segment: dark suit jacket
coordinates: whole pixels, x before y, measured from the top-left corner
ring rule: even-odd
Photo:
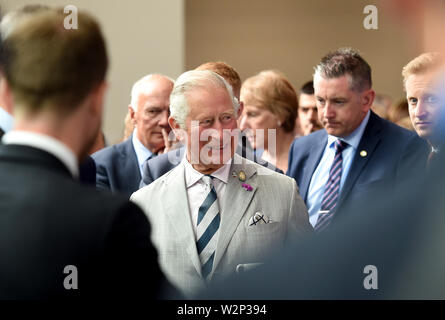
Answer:
[[[400,182],[413,176],[413,172],[425,170],[428,147],[425,141],[421,139],[414,133],[402,128],[379,117],[372,112],[364,132],[338,200],[334,221],[343,215],[350,214],[350,209],[352,205],[365,198],[368,193],[385,189],[389,191]],[[319,163],[327,143],[328,136],[325,130],[319,130],[307,136],[298,138],[292,143],[289,157],[288,176],[295,178],[303,199],[307,204],[307,197],[311,178]],[[367,156],[363,157],[359,154],[363,150],[367,151]]]
[[[38,299],[76,297],[84,298],[113,297],[153,298],[158,295],[163,277],[157,262],[157,254],[150,241],[150,226],[143,212],[135,205],[122,196],[114,195],[81,184],[73,179],[68,170],[57,158],[46,152],[32,147],[13,145],[0,145],[0,299]],[[70,265],[76,266],[78,274],[78,290],[68,290],[64,289],[64,279],[69,275],[64,273],[64,268]]]
[[[137,159],[136,153],[133,147],[131,136],[130,138],[123,142],[103,149],[93,154],[92,157],[96,164],[96,183],[97,187],[111,190],[113,192],[120,192],[127,195],[128,197],[135,191],[139,189],[139,185],[141,180],[141,176]]]
[[[157,156],[157,157],[150,159],[144,167],[143,176],[141,182],[140,187],[146,186],[163,175],[177,166],[181,161],[184,155],[185,147],[179,148]],[[241,155],[246,158],[266,167],[274,171],[280,173],[284,173],[282,171],[271,164],[261,159],[258,159],[253,151],[246,148],[243,148],[239,145],[236,151],[237,154]]]
[[[0,128],[0,140],[1,140],[5,132]]]
[[[351,218],[332,229],[301,242],[269,259],[268,263],[250,273],[228,280],[211,291],[202,294],[198,299],[246,299],[255,300],[280,299],[445,299],[445,279],[442,274],[445,267],[444,247],[445,243],[445,199],[443,195],[445,188],[445,154],[439,154],[440,165],[438,161],[424,177],[419,176],[386,194],[370,194],[367,199],[352,209]],[[366,278],[370,275],[370,271],[364,272],[366,266],[375,266],[373,283],[378,285],[378,289],[365,289]],[[358,211],[363,215],[355,215]]]
[[[96,166],[94,160],[89,156],[88,156],[80,163],[79,168],[79,181],[85,184],[94,186],[96,183]]]

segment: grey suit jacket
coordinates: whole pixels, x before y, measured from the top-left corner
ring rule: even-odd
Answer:
[[[309,222],[307,210],[299,194],[295,180],[274,172],[235,154],[230,172],[244,171],[246,175],[246,183],[252,186],[252,191],[245,190],[237,177],[230,176],[226,189],[225,198],[218,201],[225,201],[225,210],[221,215],[220,232],[210,281],[220,280],[235,272],[238,265],[263,262],[268,253],[275,249],[283,247],[288,241],[297,239],[306,234],[312,234],[312,228]],[[134,193],[131,197],[146,213],[152,226],[152,240],[159,253],[159,262],[163,271],[172,283],[177,286],[188,298],[205,287],[205,282],[201,275],[201,266],[196,247],[196,241],[190,214],[185,183],[185,167],[181,164],[149,185]],[[274,221],[268,224],[249,226],[249,220],[257,212],[261,212]]]

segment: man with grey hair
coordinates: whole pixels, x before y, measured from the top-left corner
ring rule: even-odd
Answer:
[[[186,146],[185,156],[179,165],[157,180],[133,194],[130,199],[143,208],[153,226],[153,241],[158,250],[161,267],[169,279],[188,297],[203,289],[209,281],[216,281],[236,272],[263,262],[268,253],[299,237],[312,232],[305,206],[298,193],[298,189],[294,180],[265,168],[235,154],[238,118],[241,111],[230,87],[224,78],[213,72],[192,70],[183,74],[178,78],[172,91],[169,122],[179,140]]]
[[[163,75],[157,74],[150,74],[137,81],[133,86],[131,93],[131,101],[128,107],[131,119],[135,127],[132,136],[122,143],[105,148],[92,155],[97,167],[96,184],[99,188],[109,189],[114,192],[120,192],[130,196],[134,191],[138,190],[144,166],[147,161],[155,156],[168,150],[169,146],[168,134],[171,130],[167,121],[169,114],[170,94],[173,87],[173,80]]]
[[[295,140],[290,150],[288,175],[296,180],[303,198],[308,208],[311,223],[317,232],[322,232],[332,225],[351,214],[350,208],[359,201],[377,191],[383,192],[397,186],[401,181],[412,176],[412,172],[423,170],[427,154],[426,144],[413,133],[380,118],[370,110],[375,94],[372,89],[371,68],[358,52],[350,48],[342,48],[325,56],[315,68],[314,87],[319,119],[325,129]],[[361,212],[353,211],[357,216]]]

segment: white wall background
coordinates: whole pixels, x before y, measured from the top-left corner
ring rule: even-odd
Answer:
[[[162,73],[174,78],[180,75],[184,70],[184,0],[66,0],[1,0],[2,14],[6,12],[26,4],[43,4],[53,6],[65,6],[71,4],[90,13],[96,17],[101,25],[106,38],[110,62],[110,66],[108,74],[109,87],[107,95],[103,126],[104,131],[109,143],[115,143],[123,136],[124,120],[130,99],[130,92],[132,84],[141,77],[150,73]]]

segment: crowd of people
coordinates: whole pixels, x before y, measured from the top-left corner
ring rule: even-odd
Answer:
[[[78,12],[78,30],[63,29],[64,9],[41,6],[26,6],[4,15],[1,24],[0,110],[0,299],[92,298],[98,295],[142,299],[211,297],[218,298],[280,298],[335,297],[339,276],[329,288],[326,276],[316,266],[328,267],[336,261],[333,248],[324,245],[339,242],[346,258],[353,255],[341,241],[367,247],[370,239],[360,239],[371,225],[377,225],[379,240],[388,242],[388,250],[408,241],[405,235],[397,237],[397,224],[389,206],[378,206],[379,220],[363,224],[372,217],[372,204],[402,198],[403,191],[438,169],[441,159],[443,95],[438,84],[444,59],[440,52],[427,52],[415,57],[400,71],[406,97],[396,104],[374,91],[370,65],[358,51],[352,48],[340,48],[326,54],[315,67],[314,77],[296,90],[284,73],[277,70],[264,70],[242,81],[234,67],[220,61],[206,62],[174,79],[162,74],[146,74],[132,86],[123,142],[108,146],[101,128],[108,64],[108,57],[103,34],[96,19],[83,11]],[[366,262],[378,264],[388,252],[383,246],[375,246],[341,270],[361,274]],[[259,271],[276,275],[257,288],[251,285]],[[367,297],[355,284],[343,297]],[[295,275],[294,282],[283,276],[289,273]],[[74,267],[75,274],[66,273],[67,266]]]

